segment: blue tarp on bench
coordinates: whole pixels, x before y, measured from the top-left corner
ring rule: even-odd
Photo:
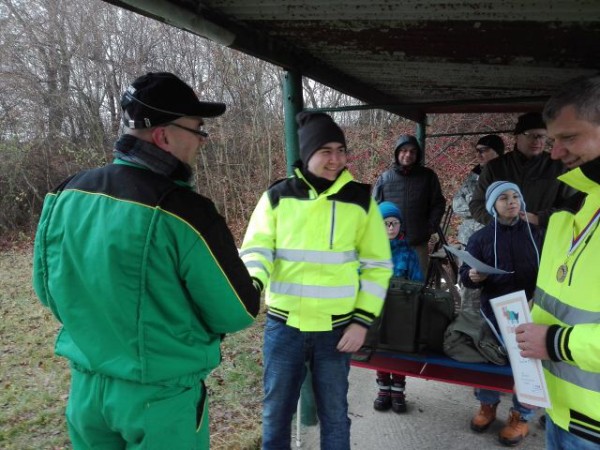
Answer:
[[[382,370],[403,375],[456,384],[506,392],[512,392],[514,384],[510,365],[500,366],[489,363],[465,363],[454,360],[442,354],[433,353],[417,354],[400,353],[380,350],[374,352],[368,360],[360,361],[360,354],[356,355],[359,359],[352,359],[352,365],[373,370]]]

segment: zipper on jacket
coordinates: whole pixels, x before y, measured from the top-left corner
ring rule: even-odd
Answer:
[[[329,248],[332,249],[333,247],[333,242],[335,226],[335,217],[336,203],[335,199],[332,203],[332,213],[331,224],[330,233]]]

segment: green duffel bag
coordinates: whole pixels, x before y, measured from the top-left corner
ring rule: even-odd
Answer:
[[[508,358],[507,353],[504,347],[496,338],[488,323],[484,320],[479,312],[470,310],[463,310],[456,318],[446,330],[444,344],[444,353],[448,356],[456,360],[463,362],[471,362],[475,363],[484,362],[490,362],[499,365],[504,365],[508,364]]]

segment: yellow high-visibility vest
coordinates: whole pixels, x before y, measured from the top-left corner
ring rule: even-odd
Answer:
[[[577,213],[562,211],[552,214],[544,243],[532,315],[534,323],[560,326],[565,328],[557,334],[553,345],[562,361],[543,361],[544,371],[552,405],[547,411],[555,424],[561,428],[586,439],[600,443],[600,231],[597,218],[600,211],[600,163],[592,162],[571,171],[558,178],[588,195],[583,206]],[[579,245],[572,249],[580,241]]]
[[[381,311],[392,270],[390,246],[379,209],[370,196],[368,186],[355,182],[349,172],[344,171],[330,188],[319,194],[297,170],[295,176],[276,183],[261,197],[251,217],[241,251],[242,258],[251,275],[259,279],[266,288],[266,303],[271,315],[302,331],[327,331],[354,321],[368,327]]]

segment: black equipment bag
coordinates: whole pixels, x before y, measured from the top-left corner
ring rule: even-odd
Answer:
[[[409,353],[421,352],[427,350],[443,352],[444,332],[454,317],[454,302],[450,293],[426,287],[420,282],[410,281],[400,278],[391,278],[382,313],[369,330],[364,346],[373,350],[377,348],[387,350]]]
[[[447,328],[454,319],[455,315],[455,305],[454,300],[450,292],[429,288],[425,288],[420,295],[420,306],[418,336],[417,343],[418,347],[418,351],[431,350],[429,351],[443,352],[444,335]]]
[[[367,335],[365,342],[366,347],[413,353],[417,350],[417,336],[419,305],[419,296],[424,284],[399,278],[391,278],[383,309],[381,314],[372,325]]]

